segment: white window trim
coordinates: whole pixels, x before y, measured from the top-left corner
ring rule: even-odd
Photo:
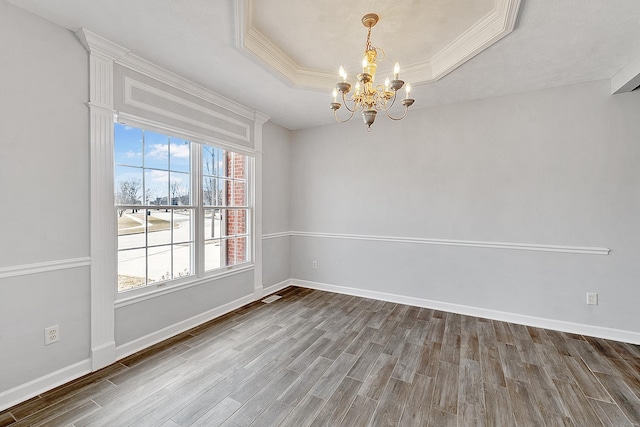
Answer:
[[[260,299],[263,291],[262,280],[262,127],[270,118],[266,115],[246,108],[134,55],[127,49],[86,29],[82,28],[75,33],[89,53],[89,75],[90,161],[91,194],[90,198],[91,268],[90,288],[91,302],[91,368],[94,372],[116,361],[115,323],[117,268],[117,230],[114,205],[113,184],[113,125],[116,112],[114,108],[114,62],[151,77],[162,83],[222,107],[233,113],[253,121],[254,150],[250,150],[254,155],[253,180],[254,184],[253,205],[254,209],[252,234],[253,238],[252,248],[254,264],[245,270],[236,270],[233,274],[254,269],[254,299]],[[202,284],[217,277],[208,275],[200,282],[194,282],[175,289],[175,291]],[[166,288],[155,292],[147,293],[144,298],[153,298],[174,290]],[[144,297],[136,297],[126,301],[119,301],[117,307],[142,301]],[[218,141],[212,138],[199,138],[198,142],[211,141],[217,145],[224,146],[224,141]],[[247,147],[232,147],[237,151],[247,153]]]
[[[198,135],[186,130],[175,129],[171,126],[160,125],[156,122],[152,124],[145,120],[131,115],[115,114],[120,120],[113,120],[121,124],[137,127],[146,131],[158,132],[171,137],[182,138],[192,143],[191,150],[191,189],[192,197],[196,197],[191,206],[196,213],[193,218],[194,248],[194,274],[184,277],[146,285],[119,293],[117,281],[114,285],[116,290],[115,303],[116,308],[157,297],[202,284],[214,279],[220,279],[241,272],[250,271],[255,268],[255,250],[256,238],[253,233],[255,212],[255,151],[246,149],[238,150],[238,146],[228,143],[223,146],[213,142],[204,140]],[[247,192],[247,209],[251,214],[251,220],[247,222],[247,254],[251,256],[251,260],[242,263],[206,271],[204,267],[204,242],[202,238],[202,220],[205,208],[203,204],[202,186],[202,148],[203,144],[245,155],[248,161]],[[114,179],[112,174],[111,188],[114,188]],[[147,209],[147,205],[141,205],[140,209]],[[116,246],[116,270],[117,268],[117,244]],[[112,148],[116,144],[112,137]],[[222,205],[219,209],[226,209]],[[115,204],[112,208],[115,213]],[[117,237],[117,228],[115,232]]]

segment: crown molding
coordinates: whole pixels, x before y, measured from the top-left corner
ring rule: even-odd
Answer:
[[[493,10],[432,57],[404,66],[403,71],[404,78],[416,85],[433,82],[438,80],[513,31],[517,18],[521,0],[496,0]],[[337,77],[335,73],[322,70],[306,68],[299,65],[277,46],[253,26],[253,0],[235,0],[236,38],[236,48],[249,57],[256,59],[292,87],[324,91],[334,86]]]
[[[93,55],[99,55],[104,58],[118,64],[196,97],[220,107],[224,108],[231,112],[248,119],[254,119],[255,111],[188,80],[151,62],[132,53],[127,49],[111,41],[84,28],[80,28],[75,34],[86,49]]]
[[[93,54],[99,54],[113,61],[115,61],[129,54],[129,50],[115,43],[84,28],[81,28],[75,32],[76,35],[86,50]]]
[[[335,73],[301,67],[291,59],[278,47],[252,25],[252,0],[236,0],[236,48],[250,57],[257,58],[286,83],[291,86],[308,89],[319,89],[324,90],[328,87],[332,87],[335,83]]]
[[[261,126],[271,119],[271,117],[263,113],[256,111],[254,117],[254,121],[256,125]]]
[[[456,39],[435,55],[430,61],[432,69],[431,81],[438,80],[513,31],[515,24],[521,0],[496,0],[495,9],[463,33]],[[416,84],[423,83],[428,81],[416,81]]]
[[[638,56],[615,74],[611,79],[611,93],[614,94],[629,92],[633,91],[640,86],[640,56]]]

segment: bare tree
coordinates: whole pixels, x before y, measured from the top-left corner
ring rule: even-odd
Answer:
[[[142,187],[142,183],[138,180],[128,180],[124,181],[118,181],[118,190],[115,196],[116,200],[116,204],[121,205],[133,205],[141,203],[139,193]],[[119,217],[123,217],[122,216],[127,209],[118,209],[118,213]]]
[[[216,150],[212,147],[204,146],[204,165],[205,169],[204,190],[204,204],[211,206],[216,205],[218,197],[217,180],[213,177],[215,175],[215,167],[217,163],[216,154]]]
[[[154,190],[151,188],[147,188],[145,191],[145,199],[144,204],[147,205],[153,204],[154,194]]]
[[[204,177],[204,189],[203,193],[204,199],[204,203],[206,206],[210,206],[214,204],[215,196],[215,179],[211,177]]]
[[[178,205],[180,200],[184,193],[184,188],[180,185],[178,181],[173,181],[170,185],[171,200],[171,204],[174,205]]]
[[[222,175],[219,169],[221,167],[220,163],[225,159],[225,152],[212,147],[204,146],[203,156],[204,160],[205,177],[204,182],[204,203],[208,206],[220,206],[222,203],[222,190],[219,186],[218,177]],[[215,210],[212,210],[210,218],[211,224],[211,233],[210,237],[215,237]]]

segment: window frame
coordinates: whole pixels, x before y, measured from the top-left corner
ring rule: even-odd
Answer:
[[[256,153],[253,149],[236,145],[220,139],[205,137],[167,125],[124,114],[114,116],[114,130],[116,123],[186,140],[191,143],[190,166],[191,205],[179,207],[193,209],[194,214],[191,222],[193,241],[193,255],[191,260],[193,275],[148,284],[120,292],[117,279],[114,285],[116,307],[202,284],[212,280],[253,270],[256,264],[255,257],[255,191]],[[247,232],[246,246],[245,250],[247,261],[233,265],[220,267],[205,272],[204,227],[204,211],[211,208],[204,207],[202,185],[203,180],[202,161],[203,144],[209,146],[244,155],[246,159],[246,206],[240,208],[247,210],[246,226]],[[118,275],[118,243],[115,247],[116,279]],[[135,205],[139,209],[157,208],[157,206]],[[114,173],[111,185],[114,193],[116,179]],[[219,206],[220,209],[238,209],[233,206]],[[111,163],[111,168],[116,169],[115,156]],[[117,242],[118,232],[116,223],[115,228],[115,238]],[[115,153],[115,131],[112,150]],[[113,208],[115,213],[118,206],[114,201]],[[117,212],[114,218],[117,222]],[[121,207],[134,205],[120,205]]]

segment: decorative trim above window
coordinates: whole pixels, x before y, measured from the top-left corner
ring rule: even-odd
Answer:
[[[218,134],[249,143],[251,142],[250,124],[233,118],[180,97],[135,80],[124,75],[124,95],[123,104],[135,107],[173,119],[199,128],[206,129]],[[155,105],[148,101],[143,99],[145,94],[150,95],[160,101],[165,101],[163,106]],[[189,114],[181,114],[168,108],[171,104],[189,109]],[[195,113],[200,113],[204,116],[202,120],[194,119]],[[209,123],[221,123],[217,126]]]
[[[88,104],[90,112],[91,180],[91,361],[93,371],[111,364],[116,360],[115,341],[115,313],[117,270],[117,227],[114,192],[114,121],[119,116],[133,117],[140,123],[155,123],[165,129],[172,129],[181,134],[198,134],[202,137],[200,143],[210,141],[214,143],[225,139],[224,147],[237,147],[239,152],[255,156],[254,177],[261,177],[261,127],[269,118],[261,113],[251,110],[132,54],[129,50],[85,29],[81,29],[75,33],[89,52],[90,96]],[[179,117],[167,115],[165,111],[147,111],[155,105],[147,100],[147,110],[140,108],[120,114],[116,106],[122,104],[124,72],[128,75],[135,73],[141,77],[140,83],[159,90],[148,92],[184,107],[194,109],[194,116],[217,117],[216,125],[211,126],[211,120],[203,118],[201,123],[189,122],[184,114]],[[251,246],[255,261],[254,287],[261,293],[261,255],[261,199],[254,194],[252,198],[254,211],[252,225],[254,241]],[[206,278],[197,278],[198,284],[206,284]],[[128,296],[128,303],[135,303],[135,297]],[[215,133],[207,135],[213,126]],[[167,292],[159,292],[155,295],[163,295]]]

